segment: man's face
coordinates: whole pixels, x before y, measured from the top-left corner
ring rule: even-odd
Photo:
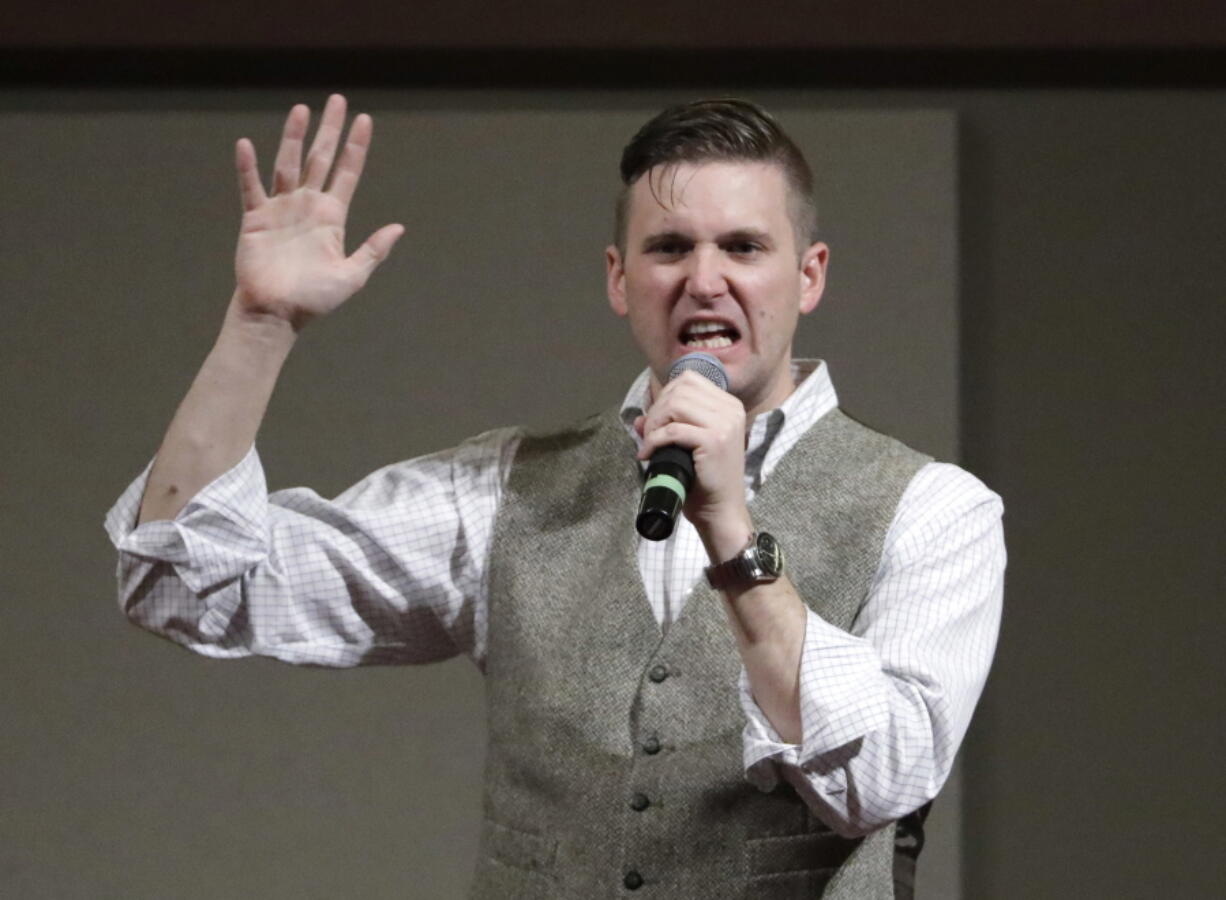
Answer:
[[[612,246],[606,250],[608,294],[612,310],[628,319],[634,336],[651,369],[654,397],[674,360],[687,353],[701,350],[719,358],[729,373],[730,391],[742,400],[750,417],[779,405],[795,387],[790,371],[792,338],[800,315],[815,309],[823,292],[828,249],[821,242],[798,249],[789,211],[787,180],[778,165],[752,162],[707,162],[658,167],[642,175],[631,188],[624,254]]]

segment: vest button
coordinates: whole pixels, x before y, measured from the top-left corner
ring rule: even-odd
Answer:
[[[667,666],[662,664],[657,664],[650,669],[648,676],[651,681],[658,684],[666,680],[669,676],[669,670]]]
[[[660,742],[656,736],[651,736],[644,741],[642,748],[645,753],[651,755],[657,754],[661,750],[661,746]]]
[[[630,806],[634,811],[645,811],[650,805],[650,800],[644,793],[636,793],[631,797]]]
[[[644,882],[643,876],[636,871],[632,870],[627,872],[624,878],[623,883],[626,888],[630,890],[636,890],[642,886]]]

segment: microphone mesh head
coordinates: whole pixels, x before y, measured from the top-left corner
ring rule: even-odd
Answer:
[[[693,371],[710,381],[722,390],[727,391],[729,382],[725,368],[718,358],[706,353],[694,352],[685,355],[676,360],[670,368],[668,375],[668,381],[675,379],[684,371]]]

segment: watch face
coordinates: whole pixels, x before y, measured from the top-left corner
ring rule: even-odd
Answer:
[[[757,536],[756,545],[757,554],[759,562],[766,574],[771,577],[778,577],[783,570],[784,560],[782,548],[772,535],[763,531]]]

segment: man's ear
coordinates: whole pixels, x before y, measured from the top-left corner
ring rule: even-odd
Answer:
[[[624,265],[618,248],[614,245],[609,245],[605,250],[606,264],[606,286],[609,303],[614,313],[621,317],[626,317],[628,310],[625,293],[625,278]]]
[[[802,315],[811,312],[819,305],[825,286],[829,249],[823,242],[815,242],[807,248],[801,259],[800,271],[801,291],[799,311]]]

